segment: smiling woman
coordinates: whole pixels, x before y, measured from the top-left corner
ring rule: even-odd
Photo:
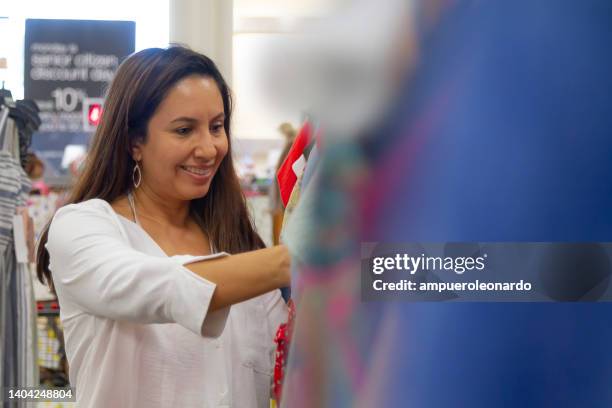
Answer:
[[[72,385],[78,389],[77,402],[86,407],[240,406],[247,407],[268,407],[273,363],[273,338],[277,328],[288,316],[278,288],[288,285],[290,258],[284,246],[266,248],[252,225],[232,162],[230,128],[232,106],[230,90],[212,60],[180,46],[166,49],[149,49],[136,53],[121,64],[108,92],[104,110],[83,172],[66,205],[57,212],[41,238],[38,250],[38,277],[56,291],[60,305]]]
[[[146,230],[155,237],[158,244],[168,253],[202,253],[202,248],[210,248],[208,233],[197,225],[197,220],[188,216],[189,207],[184,204],[206,196],[210,189],[211,183],[228,152],[229,144],[227,133],[224,126],[226,116],[222,97],[215,79],[199,74],[193,74],[182,79],[172,86],[149,121],[146,138],[136,138],[131,147],[131,156],[135,162],[132,173],[135,180],[134,202],[145,208],[141,217]],[[117,212],[129,218],[131,210],[125,195],[111,203]],[[254,235],[255,242],[259,237],[252,231],[242,231]],[[212,192],[208,197],[208,201],[212,201]],[[259,243],[253,249],[264,246]],[[228,189],[232,183],[225,183]]]
[[[142,172],[148,175],[141,190],[152,193],[156,186],[164,186],[162,194],[180,197],[183,201],[205,196],[208,191],[214,175],[228,152],[228,139],[224,126],[225,116],[222,96],[217,85],[213,79],[199,75],[192,75],[181,80],[171,89],[151,119],[148,128],[148,143],[137,143],[133,148],[132,156],[138,164],[142,162]],[[147,179],[156,180],[154,185],[147,185]]]

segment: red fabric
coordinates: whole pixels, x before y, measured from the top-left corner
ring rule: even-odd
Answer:
[[[279,169],[277,175],[281,198],[285,207],[289,200],[292,191],[297,180],[297,177],[292,168],[293,163],[298,160],[300,156],[302,156],[304,150],[308,145],[312,136],[312,125],[306,121],[298,133],[283,163]]]
[[[287,323],[281,324],[277,332],[275,339],[277,346],[274,369],[273,396],[279,405],[280,403],[282,386],[288,355],[289,348],[293,331],[293,326],[295,315],[295,309],[293,301],[290,299],[288,302],[289,314]]]

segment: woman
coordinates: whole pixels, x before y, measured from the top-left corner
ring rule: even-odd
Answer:
[[[57,211],[38,248],[38,276],[55,290],[59,300],[70,369],[70,382],[76,389],[78,405],[85,407],[268,407],[274,350],[273,338],[278,325],[287,319],[287,311],[278,289],[289,284],[290,257],[283,245],[267,249],[251,224],[232,161],[230,134],[231,104],[230,90],[213,62],[205,56],[181,47],[146,49],[131,56],[121,64],[108,92],[102,119],[94,137],[85,167],[66,206]],[[211,255],[220,250],[234,255],[206,259],[201,255]]]

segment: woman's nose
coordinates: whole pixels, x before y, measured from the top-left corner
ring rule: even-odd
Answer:
[[[211,134],[206,130],[198,139],[195,148],[195,154],[196,158],[200,158],[204,160],[211,160],[215,158],[217,154],[217,149],[215,145],[214,140]]]

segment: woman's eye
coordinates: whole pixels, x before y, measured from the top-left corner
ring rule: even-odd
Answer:
[[[191,128],[183,127],[184,128],[179,128],[175,130],[176,133],[183,136],[186,135],[187,135],[191,132]]]
[[[222,131],[223,129],[223,124],[215,124],[217,125],[213,125],[212,129],[213,133],[218,133]]]

